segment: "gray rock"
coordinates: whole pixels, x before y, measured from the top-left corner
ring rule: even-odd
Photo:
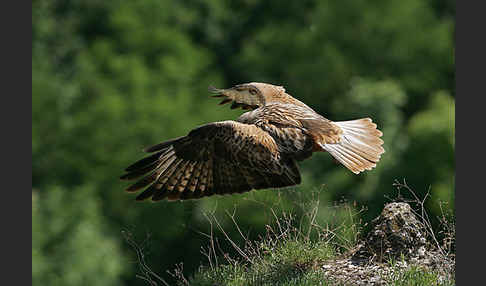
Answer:
[[[429,246],[427,243],[427,233],[424,228],[414,214],[409,204],[405,203],[388,203],[384,208],[380,216],[372,221],[372,230],[363,241],[360,248],[355,255],[355,259],[362,258],[367,258],[379,262],[387,261],[390,259],[400,260],[403,256],[407,259],[424,256],[426,250]]]

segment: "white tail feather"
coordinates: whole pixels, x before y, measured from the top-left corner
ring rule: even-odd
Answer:
[[[381,156],[385,151],[382,146],[383,141],[380,137],[382,136],[382,132],[376,128],[376,124],[369,118],[348,121],[334,122],[336,124],[342,129],[341,142],[334,144],[321,144],[321,147],[332,155],[337,160],[354,173],[357,174],[365,170],[370,170],[375,167]]]

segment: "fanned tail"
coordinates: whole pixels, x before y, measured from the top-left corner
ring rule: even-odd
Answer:
[[[365,170],[370,170],[375,167],[381,156],[385,151],[382,146],[383,141],[380,137],[384,134],[376,128],[378,126],[369,118],[364,118],[350,121],[333,122],[342,129],[341,139],[339,143],[333,144],[320,144],[322,148],[328,152],[343,165],[354,173],[357,174]]]

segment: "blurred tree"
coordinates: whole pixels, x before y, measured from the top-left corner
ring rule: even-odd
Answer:
[[[423,188],[430,188],[431,194],[434,200],[429,201],[429,206],[435,213],[439,213],[439,209],[438,200],[449,204],[449,206],[454,210],[455,164],[455,100],[445,91],[440,91],[433,94],[428,108],[423,111],[418,113],[411,118],[408,128],[410,136],[410,145],[405,156],[403,169],[410,175],[408,181],[417,186],[417,182],[428,182]]]
[[[119,238],[106,234],[106,222],[100,210],[100,204],[93,195],[91,189],[87,188],[78,189],[68,192],[59,187],[53,187],[44,192],[32,191],[32,279],[33,285],[119,285],[125,266],[121,251]]]

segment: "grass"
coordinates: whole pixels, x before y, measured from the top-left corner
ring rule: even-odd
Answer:
[[[269,245],[263,242],[260,247],[261,254],[252,258],[252,263],[244,263],[233,261],[231,263],[220,265],[211,269],[210,267],[201,268],[190,280],[190,285],[301,285],[319,285],[319,282],[324,280],[323,272],[319,270],[319,265],[324,261],[333,258],[336,254],[334,248],[328,244],[320,242],[311,242],[286,240],[278,245]]]
[[[352,276],[350,281],[337,280],[322,269],[324,264],[333,266],[332,262],[348,258],[358,244],[362,225],[357,219],[359,213],[351,206],[345,203],[335,210],[340,213],[342,224],[327,225],[318,224],[319,203],[318,199],[305,206],[308,211],[298,218],[285,211],[277,213],[274,209],[270,209],[273,216],[273,223],[266,225],[266,234],[256,240],[252,240],[245,236],[239,226],[234,213],[225,212],[244,242],[242,245],[234,242],[213,212],[204,214],[210,226],[210,232],[205,235],[210,243],[201,251],[208,261],[188,278],[184,274],[182,262],[170,273],[180,286],[190,285],[203,286],[226,285],[236,286],[241,285],[353,285],[360,279]],[[401,261],[390,260],[387,265],[374,266],[387,270],[377,276],[388,285],[455,285],[454,265],[454,248],[455,230],[454,223],[442,216],[439,220],[444,224],[439,232],[449,234],[440,240],[436,238],[423,207],[426,199],[420,200],[416,197],[415,204],[422,207],[415,213],[431,234],[431,242],[438,248],[436,252],[444,257],[445,264],[437,269],[428,269],[405,261],[403,257]],[[126,235],[127,240],[137,252],[142,274],[137,276],[151,285],[170,285],[147,266],[140,248]],[[225,243],[231,247],[237,255],[229,255],[215,235],[216,230],[223,235]],[[405,183],[396,184],[397,188],[412,191]],[[369,275],[377,275],[376,271],[370,271]]]
[[[411,265],[407,267],[400,266],[396,261],[392,260],[389,261],[391,272],[387,275],[381,276],[386,283],[386,285],[401,286],[408,286],[431,285],[437,285],[450,286],[455,285],[455,278],[451,275],[444,275],[444,273],[437,269],[436,270],[424,269],[423,267],[416,265]],[[407,264],[403,258],[402,257],[401,261],[401,265]]]
[[[396,272],[397,274],[390,277],[385,277],[385,281],[387,281],[387,285],[402,286],[408,286],[431,285],[455,285],[455,281],[441,281],[441,277],[439,272],[433,271],[427,271],[420,267],[416,266],[412,266],[404,271],[397,270]]]

